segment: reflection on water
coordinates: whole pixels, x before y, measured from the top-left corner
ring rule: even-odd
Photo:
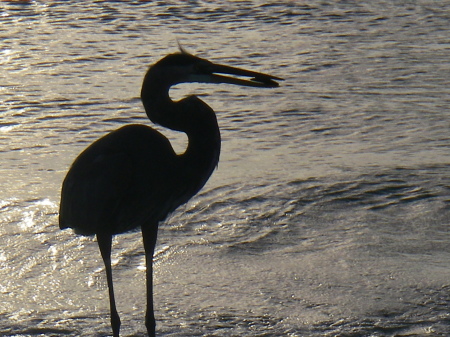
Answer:
[[[194,92],[216,110],[222,133],[222,156],[217,170],[199,195],[173,215],[161,228],[156,256],[155,290],[158,331],[161,336],[418,336],[448,336],[449,325],[449,177],[448,94],[449,82],[448,2],[421,1],[400,3],[377,1],[355,3],[328,1],[317,3],[256,1],[130,2],[4,1],[0,3],[0,154],[1,158],[0,239],[0,330],[2,336],[102,336],[110,334],[107,294],[100,255],[94,241],[57,228],[60,184],[71,162],[85,147],[104,134],[127,123],[147,123],[139,98],[141,80],[148,66],[177,47],[176,37],[188,51],[218,62],[262,71],[286,78],[281,87],[270,91],[221,85],[181,85],[170,93],[177,98]],[[144,270],[143,249],[139,233],[128,233],[115,239],[113,255],[115,283],[124,336],[144,336]],[[187,142],[184,136],[162,130],[181,152]]]

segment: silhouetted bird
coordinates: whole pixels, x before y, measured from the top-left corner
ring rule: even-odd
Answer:
[[[152,122],[173,130],[185,132],[188,138],[187,150],[179,156],[175,153],[168,139],[154,129],[144,125],[127,125],[102,137],[87,148],[74,161],[63,183],[61,197],[59,224],[61,229],[72,228],[79,234],[96,236],[105,266],[110,299],[111,323],[114,337],[119,336],[120,322],[115,303],[111,267],[111,248],[112,236],[141,227],[146,257],[147,299],[146,326],[150,337],[155,336],[155,322],[153,306],[152,277],[152,260],[157,237],[158,223],[179,206],[185,203],[203,187],[218,163],[220,150],[220,133],[214,111],[196,96],[190,96],[176,102],[169,98],[169,87],[184,82],[225,83],[257,87],[278,87],[277,77],[227,66],[215,64],[182,51],[165,57],[150,68],[145,76],[141,92],[141,98],[148,117]],[[234,75],[239,77],[224,76],[223,74]]]

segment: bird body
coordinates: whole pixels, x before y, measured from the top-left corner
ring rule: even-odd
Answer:
[[[186,202],[202,188],[218,163],[220,150],[220,135],[216,120],[211,118],[210,125],[217,132],[188,137],[189,145],[183,154],[177,155],[166,137],[157,131],[145,125],[128,125],[110,133],[96,141],[80,154],[73,164],[63,183],[64,196],[61,201],[60,210],[60,229],[71,227],[79,234],[92,235],[103,232],[107,232],[113,235],[122,233],[139,228],[151,219],[152,223],[164,220],[167,215]]]
[[[188,138],[188,146],[183,154],[176,154],[167,138],[149,126],[133,124],[122,127],[97,140],[81,153],[73,163],[63,183],[61,197],[59,222],[61,229],[72,228],[79,234],[96,235],[101,254],[104,261],[110,298],[111,322],[114,337],[118,337],[121,323],[115,305],[111,265],[111,244],[113,235],[141,228],[146,258],[147,302],[146,324],[149,337],[155,337],[155,322],[153,306],[152,260],[157,237],[158,223],[179,206],[185,203],[203,187],[217,165],[220,152],[220,134],[215,113],[208,105],[195,96],[189,96],[177,102],[172,101],[169,96],[169,88],[175,84],[187,82],[226,83],[257,87],[277,87],[276,77],[232,67],[214,64],[204,59],[183,52],[167,56],[148,69],[142,86],[141,97],[147,115],[152,122],[174,130],[185,132]],[[219,73],[253,77],[249,80],[221,75]]]

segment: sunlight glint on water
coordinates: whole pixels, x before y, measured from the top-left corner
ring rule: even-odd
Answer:
[[[224,85],[181,85],[170,92],[178,98],[195,93],[216,111],[222,133],[222,156],[217,170],[197,197],[174,213],[161,228],[155,260],[155,298],[158,336],[448,336],[450,329],[449,177],[449,55],[448,1],[386,2],[266,2],[109,2],[37,1],[0,3],[0,30],[2,45],[0,53],[0,182],[3,194],[0,199],[0,336],[110,336],[108,300],[102,261],[95,240],[57,229],[60,185],[73,159],[95,139],[127,123],[148,123],[139,99],[140,86],[147,67],[177,47],[177,37],[188,51],[216,62],[267,72],[286,79],[280,88],[268,91]],[[139,233],[128,233],[115,238],[113,250],[114,277],[123,336],[145,336],[144,318],[145,296],[143,247]],[[181,153],[187,137],[163,130]]]

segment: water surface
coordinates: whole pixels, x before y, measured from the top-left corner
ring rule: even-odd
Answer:
[[[71,162],[83,149],[99,137],[127,123],[147,123],[139,98],[140,86],[147,67],[177,47],[177,37],[188,51],[213,61],[270,73],[286,79],[279,88],[267,90],[220,85],[180,85],[170,92],[177,98],[194,92],[217,112],[223,138],[220,165],[202,191],[161,225],[155,263],[155,302],[159,336],[448,336],[450,329],[449,145],[450,68],[449,1],[303,1],[182,1],[160,2],[52,1],[0,2],[0,145],[0,265],[0,331],[2,336],[104,336],[110,334],[108,300],[102,263],[95,240],[57,229],[60,186]],[[114,277],[124,336],[144,336],[144,266],[143,249],[139,233],[129,233],[115,238],[113,250]],[[164,131],[181,153],[186,143],[185,135]]]

